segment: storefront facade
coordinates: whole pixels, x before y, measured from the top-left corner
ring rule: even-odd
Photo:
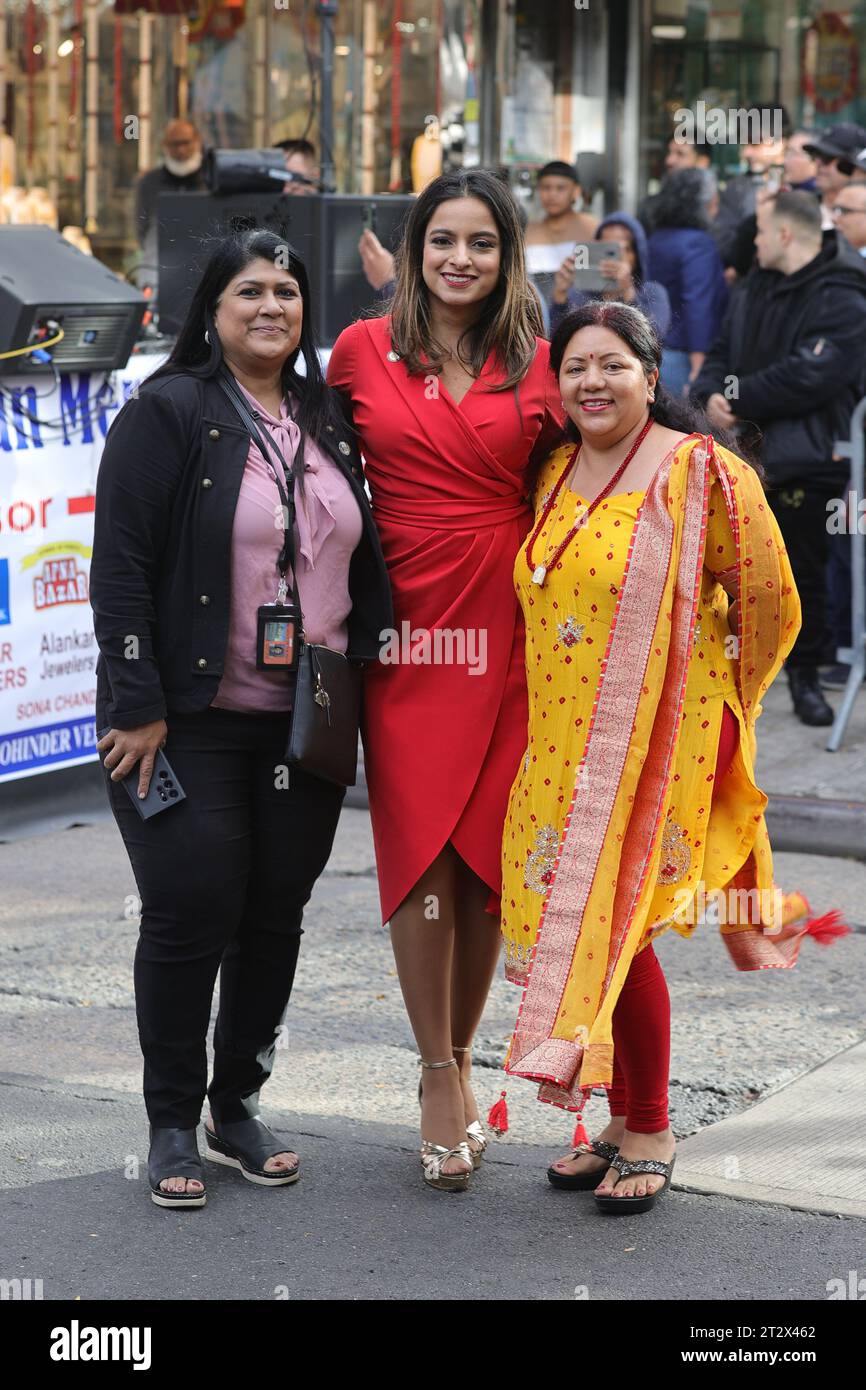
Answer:
[[[158,160],[162,130],[170,116],[187,116],[197,124],[206,146],[248,148],[304,137],[320,150],[322,8],[334,10],[333,145],[334,185],[343,193],[410,191],[413,187],[413,151],[434,120],[444,165],[507,164],[516,189],[528,194],[532,171],[549,158],[577,159],[583,181],[597,208],[634,205],[661,169],[676,110],[697,105],[785,107],[794,125],[821,126],[843,120],[866,121],[866,0],[837,9],[830,0],[547,0],[343,0],[325,7],[312,0],[195,0],[115,0],[0,0],[0,185],[46,186],[57,208],[60,226],[71,222],[88,230],[95,251],[118,269],[130,267],[136,255],[132,216],[135,179]],[[720,174],[736,172],[740,151],[731,145],[713,152]]]
[[[84,226],[98,254],[118,266],[134,255],[132,208],[135,177],[158,161],[162,129],[170,116],[187,116],[197,124],[206,146],[248,148],[304,137],[320,149],[322,7],[311,0],[203,0],[180,0],[0,0],[0,110],[6,135],[0,183],[47,187],[61,222]],[[340,0],[334,18],[333,161],[338,192],[411,191],[413,147],[436,117],[444,165],[508,164],[519,186],[546,159],[593,152],[600,168],[615,131],[608,91],[612,22],[628,11],[630,0],[576,5],[570,0],[391,0]]]
[[[709,108],[784,110],[792,127],[813,129],[842,122],[866,123],[866,2],[844,3],[834,0],[645,0],[642,17],[645,59],[641,98],[641,150],[639,179],[645,184],[661,174],[665,145],[678,108],[694,109],[700,100]],[[722,176],[738,172],[739,153],[736,144],[720,144],[713,149],[713,165]]]

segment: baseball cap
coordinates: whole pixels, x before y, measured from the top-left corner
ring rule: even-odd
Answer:
[[[866,160],[866,128],[854,123],[840,123],[818,132],[816,138],[803,146],[805,153],[823,155],[831,158],[847,160],[852,163],[858,163],[861,156]]]

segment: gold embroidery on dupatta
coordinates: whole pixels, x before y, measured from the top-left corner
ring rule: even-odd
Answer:
[[[533,946],[529,942],[523,943],[507,939],[505,943],[505,975],[510,982],[525,985],[528,980],[529,967]]]

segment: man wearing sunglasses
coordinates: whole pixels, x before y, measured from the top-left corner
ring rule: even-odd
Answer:
[[[851,181],[845,189],[837,194],[829,210],[834,220],[834,224],[854,249],[862,256],[866,256],[866,176],[863,181],[857,182]]]
[[[810,154],[816,161],[815,179],[818,192],[821,198],[825,230],[836,226],[831,209],[839,200],[839,196],[854,183],[866,182],[866,171],[858,163],[858,157],[866,151],[866,128],[854,123],[841,123],[824,130],[803,147],[805,153]]]

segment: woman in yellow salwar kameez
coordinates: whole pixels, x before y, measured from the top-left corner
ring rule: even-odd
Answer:
[[[580,1113],[594,1086],[607,1088],[612,1122],[590,1146],[579,1122],[574,1152],[547,1171],[554,1185],[594,1189],[601,1210],[646,1210],[669,1183],[676,1144],[666,1114],[671,1021],[667,988],[651,942],[669,926],[688,937],[705,903],[714,903],[726,945],[738,969],[792,966],[806,930],[785,927],[763,813],[767,802],[754,777],[755,729],[762,699],[800,629],[800,607],[783,543],[755,470],[706,432],[690,407],[667,396],[657,385],[661,348],[649,320],[628,305],[591,303],[569,316],[552,339],[551,362],[570,421],[570,440],[548,457],[536,482],[536,523],[515,564],[515,583],[525,617],[529,712],[528,747],[511,791],[503,844],[502,928],[506,945],[506,975],[525,989],[505,1071],[539,1083],[539,1099]]]

